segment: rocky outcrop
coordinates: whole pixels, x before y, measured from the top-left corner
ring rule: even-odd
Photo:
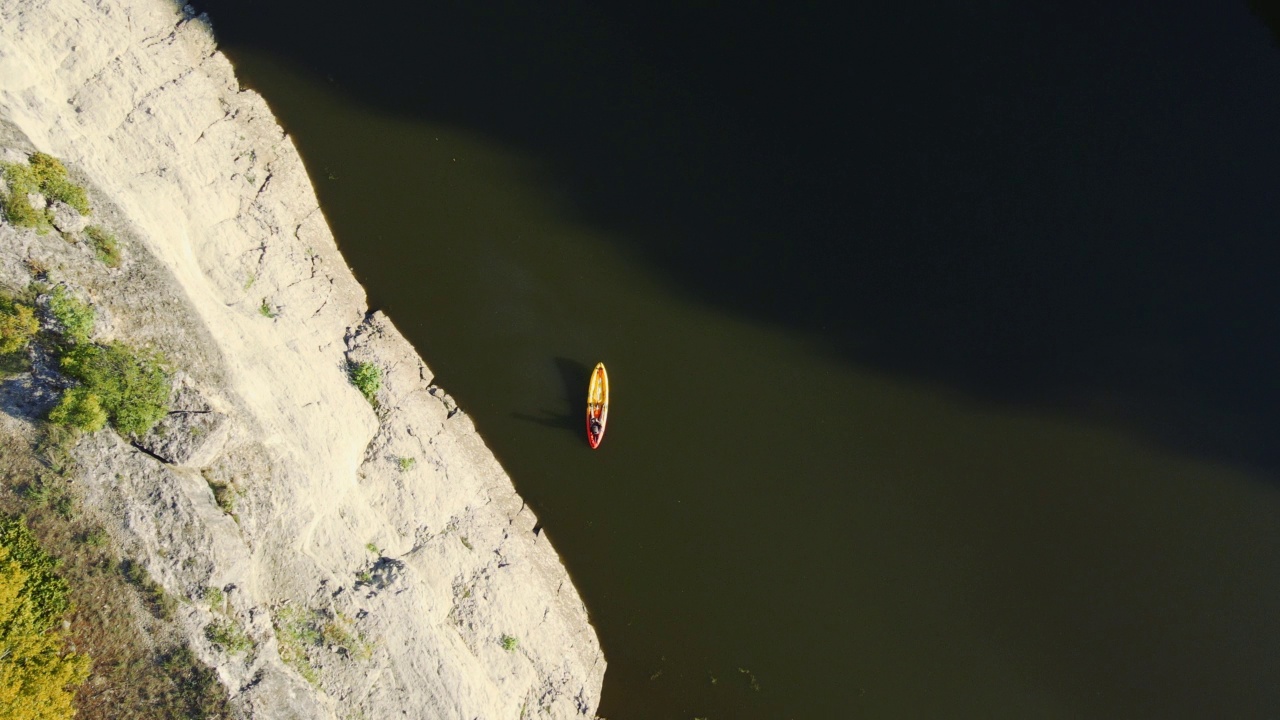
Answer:
[[[432,380],[431,372],[385,316],[369,312],[362,292],[336,248],[301,162],[260,96],[240,88],[205,24],[165,0],[11,0],[0,5],[0,142],[9,160],[35,148],[59,156],[90,193],[94,220],[119,236],[124,262],[108,269],[82,244],[0,224],[0,282],[21,287],[42,269],[84,292],[99,310],[98,339],[118,338],[161,349],[180,370],[171,414],[146,436],[127,440],[104,430],[80,445],[86,501],[111,520],[112,537],[182,604],[177,615],[198,655],[216,669],[245,717],[594,718],[605,664],[584,607],[556,554],[467,416]],[[3,411],[35,418],[51,401],[49,388],[29,376],[5,381]],[[371,403],[347,381],[351,362],[372,362],[380,371],[382,384]],[[247,636],[252,648],[233,652],[207,629],[228,624]],[[55,207],[54,225],[71,237],[85,228],[74,212]]]

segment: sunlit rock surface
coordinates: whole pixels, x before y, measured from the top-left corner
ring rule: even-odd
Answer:
[[[259,96],[240,87],[204,21],[163,0],[10,0],[0,5],[0,145],[10,162],[35,149],[59,156],[91,195],[92,219],[119,237],[124,263],[107,269],[85,245],[0,224],[0,283],[25,287],[39,265],[85,294],[100,309],[96,340],[119,339],[165,351],[178,371],[172,414],[144,438],[123,439],[108,429],[80,445],[88,503],[111,519],[115,540],[181,603],[177,614],[199,658],[216,667],[240,714],[247,717],[593,718],[606,666],[586,611],[554,551],[465,413],[432,380],[431,372],[387,319],[373,312],[336,248],[298,154]],[[3,410],[12,418],[35,420],[58,390],[28,375],[5,381]],[[205,626],[224,616],[245,630],[255,645],[249,652],[229,653],[206,638]],[[373,404],[348,382],[348,362],[376,363],[383,377]],[[59,207],[54,223],[74,239],[84,223]],[[222,605],[208,602],[209,588],[222,589]]]

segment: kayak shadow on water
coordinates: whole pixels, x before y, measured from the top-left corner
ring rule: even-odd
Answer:
[[[518,412],[512,413],[512,417],[552,428],[567,430],[576,433],[581,432],[583,428],[587,387],[590,376],[590,368],[584,364],[572,359],[557,356],[554,361],[562,390],[562,403],[558,409],[540,409],[537,414]]]

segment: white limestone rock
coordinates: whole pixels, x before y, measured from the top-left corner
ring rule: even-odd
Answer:
[[[197,656],[215,667],[241,718],[480,718],[516,720],[523,707],[542,707],[550,718],[593,718],[606,665],[581,601],[548,540],[532,533],[536,521],[464,412],[433,382],[431,372],[385,316],[373,313],[335,245],[297,152],[257,94],[240,88],[206,25],[168,0],[10,0],[0,4],[0,157],[22,157],[36,149],[58,156],[88,189],[95,222],[114,233],[125,251],[121,267],[106,269],[88,252],[57,237],[0,225],[0,282],[23,288],[39,267],[81,290],[109,320],[98,337],[159,349],[184,373],[174,408],[215,419],[174,418],[134,447],[108,430],[96,434],[79,448],[88,506],[110,520],[108,532],[170,592],[190,600],[178,618]],[[37,417],[58,392],[49,374],[0,382],[0,410],[16,417]],[[208,587],[230,588],[224,613],[256,642],[253,654],[229,655],[204,638],[215,611],[201,600]],[[348,360],[374,361],[384,372],[376,410],[347,380]],[[299,654],[288,647],[289,622],[333,623],[344,631]],[[520,637],[518,653],[502,649],[502,635]],[[264,299],[279,312],[273,319],[259,314]]]
[[[59,231],[65,234],[73,235],[82,232],[89,224],[89,219],[83,216],[76,210],[62,201],[54,201],[52,205],[53,211],[52,224]]]

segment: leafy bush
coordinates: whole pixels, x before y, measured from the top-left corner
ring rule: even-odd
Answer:
[[[10,298],[0,294],[0,354],[6,354],[18,351],[24,348],[39,329],[39,324],[31,307],[18,303]]]
[[[158,354],[136,351],[119,341],[106,345],[81,344],[74,347],[62,356],[61,363],[63,372],[81,381],[84,394],[94,396],[110,422],[122,434],[140,435],[149,430],[168,412],[171,379],[163,357]],[[73,399],[69,391],[54,412],[59,412],[65,404],[76,402],[88,403],[87,397],[80,401]],[[71,417],[71,408],[67,408],[66,417]]]
[[[117,241],[114,235],[97,225],[92,225],[85,228],[85,233],[90,243],[94,248],[98,258],[109,267],[118,267],[121,261],[121,257]]]
[[[51,229],[51,210],[38,211],[30,203],[28,194],[41,194],[51,201],[62,201],[84,215],[91,213],[85,190],[71,182],[62,163],[52,156],[38,152],[29,156],[29,165],[13,163],[0,165],[10,194],[2,203],[5,216],[12,223],[20,227],[32,228],[42,235]]]
[[[416,464],[416,458],[410,457],[399,457],[397,460],[397,465],[401,473],[402,472],[407,472],[413,469]]]
[[[211,586],[204,589],[203,598],[209,605],[211,610],[216,612],[222,610],[226,599],[226,595],[222,589],[218,587]]]
[[[51,200],[61,201],[74,208],[83,216],[91,213],[84,188],[72,183],[67,176],[67,171],[58,159],[44,153],[37,152],[29,156],[31,170],[40,192]]]
[[[229,654],[237,654],[248,650],[253,647],[253,641],[242,629],[231,620],[223,618],[217,618],[204,629],[206,638]]]
[[[277,612],[273,623],[277,639],[280,658],[314,686],[319,683],[319,675],[309,657],[309,651],[322,643],[323,637],[316,625],[316,616],[312,611],[293,605],[286,605]]]
[[[4,651],[0,656],[0,716],[10,720],[51,720],[71,717],[75,714],[74,699],[76,688],[88,677],[90,661],[87,656],[71,653],[62,654],[61,633],[48,631],[67,608],[65,582],[50,595],[46,574],[39,568],[28,565],[33,559],[37,565],[52,561],[37,548],[38,558],[25,557],[0,544],[0,646]],[[41,604],[50,600],[60,601],[56,608]]]
[[[58,285],[52,291],[49,301],[50,312],[62,328],[62,335],[72,343],[84,343],[88,341],[93,332],[95,321],[95,312],[91,306],[70,294],[63,285]]]
[[[39,192],[39,184],[32,166],[17,164],[4,164],[0,166],[9,192],[8,197],[4,199],[2,208],[8,221],[19,227],[34,228],[39,234],[45,234],[52,228],[47,214],[36,210],[30,203],[28,195]]]
[[[26,524],[23,517],[0,517],[0,548],[4,549],[10,562],[20,565],[25,577],[22,595],[31,605],[30,611],[34,629],[41,632],[51,629],[70,608],[67,583],[55,571],[59,563],[56,559],[46,554]]]
[[[518,638],[504,633],[501,637],[500,642],[504,650],[511,652],[515,651],[518,648],[519,642]]]
[[[358,660],[371,659],[375,643],[363,637],[355,628],[351,620],[341,613],[329,614],[292,604],[287,604],[277,610],[273,621],[280,657],[313,685],[319,683],[319,673],[313,662],[313,655],[325,649]]]
[[[381,371],[373,362],[351,362],[348,367],[349,380],[366,398],[372,404],[377,405],[376,394],[381,386]]]
[[[86,432],[96,432],[104,427],[108,419],[107,413],[102,407],[97,395],[93,394],[88,388],[82,386],[68,390],[49,414],[49,421],[58,425],[70,426]]]

